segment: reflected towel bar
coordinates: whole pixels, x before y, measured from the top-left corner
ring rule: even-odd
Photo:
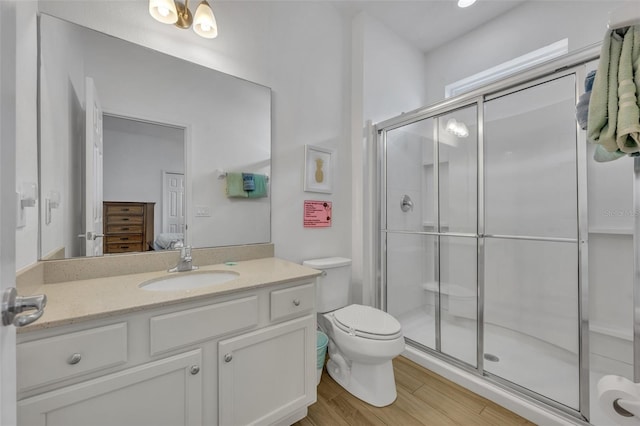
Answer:
[[[227,176],[227,172],[223,170],[219,169],[215,171],[215,173],[218,179],[221,180],[225,179]],[[265,174],[264,173],[267,183],[269,180],[269,176]]]

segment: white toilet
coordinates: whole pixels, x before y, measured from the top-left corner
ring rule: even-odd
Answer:
[[[329,360],[327,364],[327,371],[332,378],[349,392],[360,399],[374,406],[381,407],[391,404],[397,396],[393,370],[391,360],[402,352],[405,346],[401,325],[393,316],[372,307],[354,304],[347,307],[351,274],[351,259],[336,257],[304,261],[303,265],[323,271],[318,283],[316,294],[319,328],[329,336]]]

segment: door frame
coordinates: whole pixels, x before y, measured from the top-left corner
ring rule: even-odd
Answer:
[[[191,210],[189,207],[192,202],[192,189],[193,185],[191,177],[191,164],[192,160],[191,155],[192,150],[191,139],[191,124],[176,121],[172,118],[159,116],[147,116],[134,112],[123,110],[112,110],[108,108],[103,108],[103,116],[107,116],[117,118],[168,127],[171,127],[183,130],[184,142],[184,167],[185,193],[183,211],[185,219],[184,226],[184,241],[185,245],[190,244],[190,237],[188,229],[188,225],[190,217],[189,215]]]
[[[0,197],[3,201],[0,205],[0,273],[0,290],[3,294],[7,288],[14,286],[16,278],[15,248],[16,244],[16,204],[18,200],[16,193],[16,168],[15,164],[16,146],[16,80],[17,6],[15,1],[1,1],[0,6]],[[14,325],[6,326],[0,325],[0,424],[12,425],[17,423],[16,410],[16,331]]]
[[[85,76],[85,142],[84,146],[85,152],[84,212],[85,224],[85,257],[102,256],[105,244],[104,235],[103,199],[104,178],[103,174],[104,152],[104,116],[98,92],[92,77]],[[91,235],[99,235],[99,240]]]

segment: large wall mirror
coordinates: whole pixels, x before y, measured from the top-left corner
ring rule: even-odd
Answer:
[[[268,88],[43,14],[39,18],[39,85],[40,259],[55,259],[123,252],[173,249],[183,243],[197,248],[270,242],[270,210],[271,92]],[[228,197],[227,184],[240,173],[266,181],[266,191],[254,197]]]

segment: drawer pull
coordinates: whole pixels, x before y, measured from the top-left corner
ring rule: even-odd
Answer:
[[[127,237],[121,237],[120,240],[123,241],[127,241],[130,239]]]
[[[190,368],[190,373],[193,375],[195,375],[199,373],[200,369],[201,368],[197,365],[192,365]]]
[[[121,229],[124,231],[128,231],[130,229],[127,227]]]
[[[122,218],[123,221],[129,221],[129,218]]]
[[[131,209],[127,208],[122,208],[121,211],[126,212],[127,212]]]
[[[229,363],[233,358],[232,354],[229,353],[224,356],[224,361],[227,363]]]
[[[78,364],[81,360],[82,357],[80,353],[74,353],[68,360],[68,364],[73,365],[74,365]]]
[[[299,306],[300,305],[300,301],[299,299],[295,299],[294,298],[293,303],[295,306]]]

